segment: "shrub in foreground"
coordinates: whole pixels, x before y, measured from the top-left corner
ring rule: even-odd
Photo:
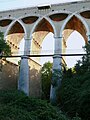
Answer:
[[[52,106],[51,104],[46,102],[46,101],[38,99],[31,98],[25,95],[24,94],[24,93],[17,91],[0,91],[0,120],[68,120],[68,119],[61,111],[57,110],[57,108]]]

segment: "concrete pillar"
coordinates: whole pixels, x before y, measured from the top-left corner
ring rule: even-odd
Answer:
[[[22,91],[27,95],[29,95],[29,69],[28,60],[28,56],[30,53],[30,49],[31,43],[30,45],[31,40],[29,39],[25,39],[24,53],[24,54],[21,58],[20,71],[18,85],[18,90]]]
[[[88,35],[88,42],[90,45],[90,35]]]
[[[31,41],[31,39],[29,38],[25,38],[25,42],[24,51],[24,55],[26,55],[26,56],[30,54]]]
[[[29,70],[28,61],[28,57],[26,56],[22,56],[21,58],[20,71],[18,85],[18,90],[22,91],[27,95],[29,95]]]
[[[50,100],[52,104],[57,104],[59,95],[59,90],[61,85],[62,75],[62,58],[60,54],[62,53],[62,38],[60,37],[55,37],[55,48],[53,60],[53,71],[51,72],[53,72],[51,85],[50,96]]]
[[[88,47],[89,47],[89,50],[90,50],[90,35],[88,35]],[[89,62],[90,63],[90,55],[88,56]],[[89,66],[89,70],[90,70],[90,66]],[[89,51],[90,52],[90,51]],[[90,54],[90,53],[89,54]]]

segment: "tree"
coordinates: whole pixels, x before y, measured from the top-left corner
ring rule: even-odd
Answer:
[[[52,73],[52,63],[48,62],[44,64],[41,70],[41,74],[42,86],[42,98],[47,99],[51,98],[50,97],[50,89],[51,85]]]
[[[5,42],[3,33],[1,31],[0,33],[0,56],[6,55],[7,56],[11,54],[11,49],[9,45]],[[2,71],[2,59],[0,57],[0,71]]]
[[[9,45],[5,42],[3,33],[1,31],[0,34],[0,55],[10,55],[11,53],[11,49]]]
[[[60,106],[63,111],[67,113],[67,115],[72,116],[72,117],[78,114],[78,116],[80,116],[82,120],[89,120],[90,112],[90,101],[89,103],[90,99],[90,91],[89,93],[90,89],[90,44],[87,44],[84,48],[84,49],[86,52],[87,53],[83,56],[81,61],[77,61],[77,63],[74,68],[74,72],[73,74],[71,70],[65,72],[66,76],[65,78],[63,75],[62,83],[60,91]],[[71,73],[71,78],[70,76]],[[68,73],[69,71],[69,75]]]

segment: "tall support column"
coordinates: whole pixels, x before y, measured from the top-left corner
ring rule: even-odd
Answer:
[[[28,57],[26,56],[22,56],[21,58],[20,71],[18,85],[18,90],[22,91],[27,95],[29,95],[29,70],[28,61]]]
[[[90,35],[88,35],[88,42],[90,45]]]
[[[29,69],[28,60],[28,56],[26,56],[30,54],[30,52],[31,40],[29,39],[25,39],[24,53],[24,54],[21,58],[20,71],[18,85],[18,90],[22,91],[27,95],[29,95]]]
[[[90,54],[90,35],[88,35],[88,42],[89,52]],[[90,55],[88,56],[89,62],[90,64]],[[90,71],[90,67],[89,65],[89,69]]]
[[[55,37],[55,48],[53,60],[53,71],[51,72],[53,72],[51,85],[50,96],[50,100],[52,104],[57,104],[59,96],[59,92],[61,84],[62,74],[62,59],[60,55],[62,52],[62,38],[60,37]]]

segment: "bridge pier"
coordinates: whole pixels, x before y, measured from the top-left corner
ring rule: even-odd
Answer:
[[[51,85],[50,96],[50,102],[53,104],[57,104],[59,96],[59,92],[61,84],[62,76],[62,57],[58,54],[62,53],[62,37],[55,37],[55,48],[53,60],[53,72],[52,70],[53,73]]]
[[[30,38],[25,38],[25,43],[24,50],[24,54],[21,58],[20,70],[18,84],[18,90],[22,91],[27,95],[29,95],[29,73],[30,73],[29,69],[28,60],[28,56],[26,56],[30,54],[30,50],[31,40]]]
[[[26,56],[22,56],[21,59],[20,70],[18,84],[18,90],[22,91],[27,95],[29,95],[29,70],[28,61],[28,57]]]

